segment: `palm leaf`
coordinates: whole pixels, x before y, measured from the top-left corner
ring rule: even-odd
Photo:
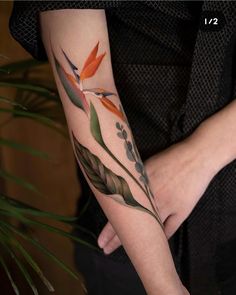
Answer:
[[[0,71],[4,73],[11,74],[17,72],[22,72],[41,65],[46,63],[44,62],[38,61],[34,59],[26,59],[28,60],[24,60],[11,63],[4,65],[0,67]]]
[[[13,109],[0,108],[0,113],[9,113],[17,117],[20,117],[29,118],[46,126],[56,131],[62,135],[66,137],[68,137],[68,134],[61,128],[57,126],[56,125],[54,121],[45,116],[26,111],[21,110]]]
[[[29,182],[22,178],[16,176],[10,173],[9,172],[2,169],[0,169],[0,177],[5,179],[8,180],[12,181],[17,184],[35,193],[39,195],[41,195],[41,194],[35,186]]]
[[[48,89],[45,87],[35,84],[18,81],[11,80],[9,81],[3,81],[3,79],[0,83],[0,87],[14,88],[24,90],[30,91],[38,94],[54,101],[58,101],[57,96],[55,92],[52,92],[52,90]]]
[[[21,214],[34,216],[37,217],[47,217],[60,222],[64,222],[73,225],[73,222],[77,221],[78,217],[70,217],[56,214],[51,212],[43,211],[19,201],[12,198],[1,193],[0,194],[0,208],[10,208],[12,211],[21,213]]]
[[[20,105],[22,104],[16,102],[11,99],[4,97],[0,96],[0,102],[3,102],[9,104],[13,106],[16,106],[24,110],[28,110],[27,109],[24,105]]]
[[[27,145],[22,144],[8,139],[2,138],[0,138],[0,145],[9,147],[29,154],[43,159],[49,159],[49,155],[46,153],[33,148]]]
[[[6,234],[8,239],[5,241],[7,242],[9,247],[10,247],[14,246],[22,255],[25,259],[26,261],[33,269],[37,274],[48,289],[51,292],[55,291],[54,290],[53,286],[51,284],[48,280],[44,275],[42,271],[37,263],[28,252],[29,251],[26,251],[19,241],[11,235],[11,232],[1,229]]]
[[[4,270],[9,280],[14,291],[16,295],[20,295],[19,289],[18,288],[16,284],[13,279],[9,269],[8,268],[3,258],[3,257],[0,256],[0,263],[2,266],[2,267]]]
[[[101,251],[101,249],[79,238],[65,231],[60,229],[41,222],[39,221],[29,219],[22,215],[17,212],[10,212],[4,211],[0,209],[1,214],[9,217],[13,217],[19,220],[25,225],[30,226],[30,225],[42,228],[48,231],[48,232],[52,232],[71,239],[72,240],[79,243],[84,245],[92,249],[97,251]]]
[[[9,254],[13,260],[14,260],[23,276],[24,277],[31,288],[33,292],[34,295],[38,295],[38,292],[36,287],[29,273],[23,264],[18,258],[15,254],[13,250],[12,251],[10,246],[9,248],[9,237],[7,237],[6,232],[7,232],[5,228],[5,231],[1,226],[0,230],[4,233],[1,236],[0,242],[5,249]]]
[[[78,279],[78,274],[72,270],[67,266],[58,258],[50,251],[36,240],[35,239],[30,237],[19,230],[16,227],[1,220],[0,221],[0,228],[3,227],[9,230],[10,230],[27,241],[29,242],[36,247],[43,253],[47,256],[52,260],[65,271],[73,277],[73,278]]]

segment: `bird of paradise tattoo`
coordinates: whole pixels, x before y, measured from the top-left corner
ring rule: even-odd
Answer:
[[[130,130],[126,116],[121,105],[117,107],[110,99],[111,96],[117,96],[117,94],[101,88],[84,88],[84,81],[90,77],[94,76],[102,61],[106,54],[106,51],[98,56],[99,41],[92,50],[86,60],[81,70],[70,60],[64,49],[62,52],[70,69],[70,74],[66,71],[53,52],[54,61],[57,73],[70,101],[88,116],[90,125],[90,130],[92,135],[95,140],[107,153],[134,181],[145,194],[149,201],[154,212],[141,205],[133,196],[126,180],[122,177],[117,175],[102,163],[102,161],[88,149],[81,144],[72,132],[73,143],[75,148],[75,152],[77,159],[81,165],[87,177],[95,188],[100,192],[118,202],[124,205],[138,209],[146,212],[153,216],[163,228],[153,196],[148,185],[148,179],[143,165],[132,136],[128,140],[128,134],[123,124]],[[134,162],[134,166],[139,178],[133,175],[124,165],[112,152],[104,141],[102,134],[98,115],[92,101],[88,102],[87,97],[88,93],[99,100],[103,106],[117,118],[116,127],[118,131],[117,134],[124,142],[124,146],[127,156],[130,161]]]

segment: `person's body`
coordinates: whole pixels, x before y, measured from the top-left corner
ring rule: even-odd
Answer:
[[[114,172],[122,175],[141,204],[150,210],[154,210],[138,187],[120,170],[113,163],[92,139],[84,113],[90,107],[85,104],[81,107],[70,99],[60,70],[55,66],[58,61],[75,80],[80,76],[92,79],[85,82],[86,88],[105,88],[111,97],[101,97],[101,90],[85,91],[85,96],[103,103],[97,107],[104,127],[101,132],[108,134],[106,141],[127,169],[135,174],[132,160],[125,158],[124,143],[120,144],[111,126],[117,119],[119,124],[125,120],[119,107],[120,97],[142,158],[145,164],[150,183],[168,239],[184,223],[170,241],[171,250],[180,277],[193,295],[204,294],[233,294],[235,287],[233,281],[234,275],[230,263],[234,258],[229,255],[236,239],[235,220],[236,201],[233,196],[236,188],[236,182],[232,175],[235,168],[236,144],[234,119],[236,112],[234,97],[235,77],[235,5],[231,3],[164,3],[147,1],[122,4],[115,1],[101,2],[79,1],[58,4],[38,4],[38,11],[65,8],[110,8],[106,11],[108,30],[107,35],[104,11],[65,10],[41,13],[41,22],[44,44],[53,67],[69,125],[75,136],[74,142],[79,160],[83,159],[84,150],[80,141],[100,159]],[[156,219],[146,212],[105,200],[103,195],[98,193],[98,186],[94,186],[89,179],[94,195],[87,211],[81,219],[81,224],[96,230],[97,237],[109,219],[98,241],[101,247],[101,237],[108,237],[108,242],[104,252],[110,252],[120,245],[119,238],[124,245],[111,254],[106,255],[78,246],[78,264],[87,279],[89,294],[129,294],[135,288],[135,294],[185,294],[173,266],[165,237]],[[225,12],[226,25],[221,31],[209,33],[199,30],[199,20],[203,11],[211,9]],[[99,41],[99,55],[106,51],[106,56],[101,58],[97,75],[83,72],[83,64],[92,48]],[[23,45],[39,58],[42,48],[21,38]],[[80,172],[84,198],[91,193]],[[109,59],[109,35],[112,61]],[[16,33],[17,27],[11,30]]]

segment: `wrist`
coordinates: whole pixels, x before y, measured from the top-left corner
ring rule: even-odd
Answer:
[[[213,120],[208,119],[200,124],[193,134],[189,136],[186,140],[187,144],[190,144],[193,152],[196,156],[198,161],[204,166],[210,176],[213,177],[224,167],[228,164],[235,159],[235,152],[236,150],[228,137],[224,135],[225,132],[218,126],[214,124]]]

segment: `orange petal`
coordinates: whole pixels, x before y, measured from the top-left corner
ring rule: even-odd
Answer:
[[[87,59],[84,64],[83,68],[81,72],[83,72],[86,67],[95,59],[97,54],[99,43],[100,42],[98,42],[89,55]]]
[[[82,71],[80,75],[80,79],[83,80],[85,79],[93,76],[97,70],[100,64],[106,53],[104,53],[102,54],[95,59]]]
[[[125,121],[125,118],[122,112],[119,110],[117,108],[114,104],[113,102],[112,102],[108,99],[104,97],[104,98],[101,99],[101,101],[104,106],[105,107],[110,111],[116,115],[124,121]]]

